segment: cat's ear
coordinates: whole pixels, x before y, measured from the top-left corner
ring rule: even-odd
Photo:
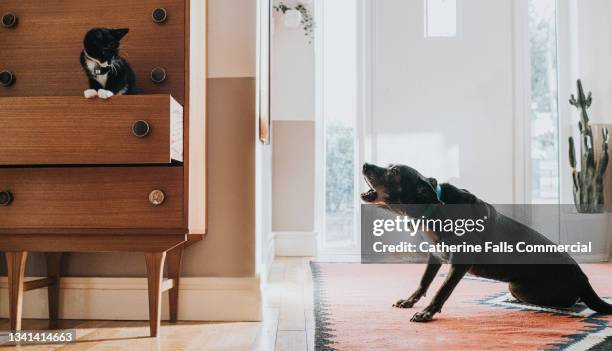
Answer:
[[[128,35],[129,30],[128,28],[125,28],[121,29],[114,29],[113,28],[112,33],[116,40],[121,40],[127,33]]]

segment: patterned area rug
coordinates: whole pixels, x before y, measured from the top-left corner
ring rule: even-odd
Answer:
[[[597,315],[584,305],[578,304],[570,309],[551,309],[522,303],[516,300],[508,293],[507,284],[470,276],[466,276],[460,283],[433,322],[422,324],[409,322],[412,315],[426,306],[443,281],[445,273],[441,273],[433,282],[427,295],[413,309],[396,309],[391,306],[397,300],[409,296],[417,286],[425,267],[421,265],[369,265],[334,263],[310,263],[315,283],[316,351],[366,350],[590,350],[595,351],[612,350],[612,316]],[[582,266],[599,296],[612,296],[612,264],[591,264]],[[612,303],[612,298],[604,298],[607,302]]]

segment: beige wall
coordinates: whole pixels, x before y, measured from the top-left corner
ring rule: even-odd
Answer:
[[[256,136],[254,130],[255,92],[255,78],[216,78],[208,81],[208,233],[204,240],[190,248],[184,262],[184,274],[189,275],[216,276],[246,276],[253,275],[255,271],[255,154]]]
[[[314,161],[314,121],[273,121],[273,128],[273,231],[282,231],[312,232],[314,228],[314,172],[315,166]]]
[[[183,274],[189,276],[251,276],[255,274],[255,148],[256,144],[255,123],[255,89],[257,0],[208,0],[208,98],[207,102],[208,196],[208,233],[204,240],[189,248],[185,256]]]
[[[208,26],[208,36],[209,40],[208,73],[210,78],[247,77],[254,77],[256,73],[256,36],[257,14],[257,0],[208,0],[209,19]],[[193,2],[202,0],[191,0]]]

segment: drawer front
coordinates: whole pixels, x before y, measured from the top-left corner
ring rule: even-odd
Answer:
[[[148,95],[146,96],[119,96],[106,101],[98,99],[90,100],[79,97],[52,97],[0,98],[0,165],[50,165],[73,164],[127,164],[168,163],[173,159],[182,161],[182,107],[167,95]]]
[[[0,87],[0,96],[15,96],[82,95],[87,86],[87,80],[79,62],[79,55],[83,48],[83,39],[87,31],[95,27],[130,28],[129,34],[121,41],[121,53],[128,61],[136,74],[138,91],[143,94],[173,94],[182,105],[184,96],[185,48],[185,2],[181,0],[142,0],[136,1],[114,0],[68,0],[54,1],[32,0],[1,0],[0,5],[0,16],[13,12],[17,17],[16,26],[9,28],[0,27],[0,71],[5,70],[13,72],[15,76],[14,84],[8,87]],[[156,83],[151,80],[151,73],[156,67],[166,70],[166,81]],[[167,15],[164,23],[155,23],[152,18],[153,11],[159,8],[165,8]]]
[[[10,233],[10,229],[17,230],[42,228],[53,229],[104,229],[183,228],[183,167],[113,167],[109,168],[0,168],[0,233]],[[5,200],[8,193],[12,196],[12,201],[7,205]],[[163,197],[158,193],[154,190],[163,191]],[[151,202],[160,203],[155,205]]]

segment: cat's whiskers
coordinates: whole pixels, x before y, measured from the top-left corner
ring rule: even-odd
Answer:
[[[110,62],[110,67],[112,72],[114,75],[118,75],[118,60],[114,59]]]

